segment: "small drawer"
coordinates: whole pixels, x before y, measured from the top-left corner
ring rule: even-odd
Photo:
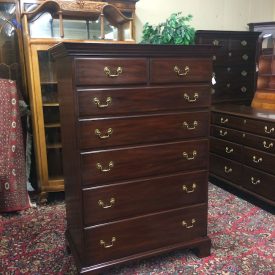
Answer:
[[[244,148],[244,163],[245,163],[249,166],[251,166],[269,173],[274,174],[275,174],[275,168],[274,170],[275,164],[275,155],[256,150],[251,148],[245,147]]]
[[[82,58],[80,59],[76,59],[76,85],[111,85],[134,84],[141,84],[147,82],[147,62],[145,58]]]
[[[130,114],[148,112],[157,112],[173,110],[173,111],[180,110],[187,108],[206,107],[210,106],[211,95],[209,85],[185,85],[181,86],[150,87],[136,88],[137,87],[128,88],[96,89],[78,89],[78,101],[79,115],[80,117],[104,115]]]
[[[253,40],[249,39],[232,39],[232,37],[229,41],[229,48],[232,50],[252,50],[256,48],[256,41],[254,38]]]
[[[245,131],[250,132],[253,134],[259,134],[259,135],[271,138],[275,138],[275,123],[264,121],[255,120],[251,119],[245,119],[244,128]]]
[[[260,195],[275,202],[275,176],[265,173],[255,169],[250,168],[245,166],[244,168],[243,179],[243,186],[249,190],[255,192],[255,193]]]
[[[261,150],[268,153],[275,153],[275,140],[264,137],[251,134],[247,133],[244,134],[243,142],[246,146]]]
[[[168,141],[179,140],[190,138],[198,138],[208,136],[209,132],[209,126],[210,116],[209,112],[185,112],[187,113],[143,116],[108,118],[82,119],[79,123],[79,145],[81,149],[85,149],[99,147],[105,147],[122,145],[139,144]]]
[[[83,198],[84,220],[85,225],[92,225],[115,220],[122,219],[154,212],[162,211],[175,208],[179,208],[185,205],[188,205],[207,202],[207,197],[208,175],[206,171],[195,171],[197,172],[172,175],[130,182],[101,187],[89,188],[83,190]]]
[[[87,265],[103,263],[108,261],[125,257],[131,255],[164,247],[178,243],[183,243],[190,240],[194,241],[207,235],[207,205],[203,205],[188,207],[149,215],[110,223],[87,228],[84,229],[85,256]]]
[[[150,71],[150,83],[169,83],[192,82],[210,82],[212,75],[212,61],[208,59],[200,58],[202,59],[188,58],[154,58],[149,62],[151,62]]]
[[[210,140],[210,151],[214,153],[225,157],[233,160],[240,161],[242,156],[242,145],[241,145],[234,143],[215,138],[212,137]]]
[[[227,60],[229,65],[236,65],[241,66],[255,63],[255,57],[256,55],[255,50],[236,50],[232,49],[234,50],[230,50],[226,53],[227,57]]]
[[[239,143],[243,144],[242,140],[245,140],[245,135],[244,133],[240,131],[222,127],[213,125],[211,125],[211,135],[214,137],[221,139]]]
[[[168,174],[185,171],[189,171],[202,169],[206,169],[208,165],[208,140],[201,139],[191,141],[168,143],[155,145],[134,147],[86,152],[81,153],[81,159],[82,181],[83,185],[96,186],[102,184],[110,184],[114,182],[150,176],[156,176]]]
[[[212,112],[211,119],[212,124],[214,124],[219,125],[223,127],[227,127],[235,129],[243,130],[244,120],[243,118],[221,113]]]
[[[242,164],[222,157],[212,154],[210,154],[210,173],[216,175],[234,183],[234,184],[241,185],[242,168]]]

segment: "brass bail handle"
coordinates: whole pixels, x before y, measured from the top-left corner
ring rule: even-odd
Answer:
[[[115,198],[111,198],[109,202],[109,204],[106,204],[104,201],[100,200],[98,201],[98,205],[105,209],[110,208],[115,204]]]
[[[116,240],[116,237],[112,237],[111,242],[112,243],[107,244],[104,240],[100,240],[100,245],[104,247],[105,248],[109,248],[113,246]]]
[[[96,97],[93,99],[94,104],[96,104],[98,108],[107,108],[110,104],[111,106],[112,100],[112,98],[111,97],[107,97],[105,103],[106,104],[101,103],[100,99]]]
[[[111,170],[114,166],[114,165],[113,161],[110,161],[108,165],[108,168],[103,168],[102,164],[100,163],[96,163],[96,168],[102,172],[107,172],[111,171]]]
[[[99,129],[95,129],[95,135],[99,137],[101,139],[105,139],[109,138],[112,134],[113,133],[113,129],[112,128],[108,128],[106,132],[105,133],[105,134],[100,131]]]
[[[174,66],[174,72],[177,73],[178,76],[185,76],[189,73],[190,69],[189,66],[185,66],[184,70],[182,72],[181,70],[178,66]]]
[[[107,66],[105,67],[104,68],[104,73],[105,73],[107,77],[113,78],[118,77],[121,73],[122,75],[123,70],[122,67],[119,66],[115,71],[116,72],[112,72],[110,68]]]
[[[184,93],[184,99],[188,101],[189,102],[196,102],[199,97],[198,93],[194,93],[193,98],[192,100],[189,95],[186,93]]]
[[[191,221],[191,225],[188,225],[186,221],[183,220],[182,222],[182,226],[186,227],[188,229],[193,228],[195,223],[196,223],[196,220],[193,218]]]

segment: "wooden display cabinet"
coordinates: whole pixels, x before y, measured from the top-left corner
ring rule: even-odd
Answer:
[[[56,192],[64,190],[64,183],[62,167],[62,148],[60,134],[59,107],[55,63],[48,51],[49,48],[58,43],[63,41],[72,42],[89,42],[93,41],[97,43],[134,43],[134,27],[133,20],[136,0],[126,1],[127,0],[105,2],[93,1],[49,1],[24,1],[21,3],[24,40],[24,46],[27,68],[27,78],[28,82],[30,103],[32,114],[33,135],[35,150],[35,157],[39,194],[40,192],[40,201],[45,201],[47,197],[48,192]]]

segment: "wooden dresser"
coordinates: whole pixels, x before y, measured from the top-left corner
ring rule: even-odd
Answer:
[[[211,152],[210,161],[210,176],[215,180],[219,180],[251,195],[275,207],[275,114],[271,112],[255,109],[245,106],[224,105],[214,107],[212,113],[211,137],[210,148]]]
[[[208,44],[220,46],[216,54],[213,55],[213,75],[215,76],[216,82],[212,88],[212,102],[213,104],[229,102],[250,103],[253,97],[256,87],[256,53],[257,49],[259,32],[237,31],[216,31],[204,30],[196,32],[196,44]]]
[[[211,243],[207,235],[207,198],[209,146],[210,104],[210,84],[212,73],[212,56],[215,50],[213,46],[175,46],[63,43],[50,50],[57,62],[58,80],[65,183],[67,222],[67,238],[71,249],[75,257],[79,273],[97,274],[107,267],[181,248],[194,248],[199,257],[209,256]]]

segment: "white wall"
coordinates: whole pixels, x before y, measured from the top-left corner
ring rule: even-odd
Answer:
[[[275,0],[140,0],[136,5],[136,26],[137,42],[139,42],[141,38],[142,27],[147,21],[151,24],[157,24],[164,21],[171,13],[182,12],[182,15],[193,14],[193,19],[190,24],[197,30],[201,29],[202,30],[248,30],[247,23],[267,21],[275,21]]]

